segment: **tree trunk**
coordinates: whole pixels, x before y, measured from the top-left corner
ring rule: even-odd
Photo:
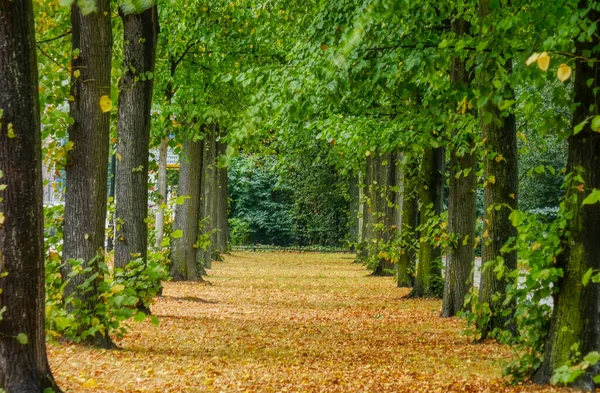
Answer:
[[[358,235],[359,229],[358,225],[359,207],[360,202],[359,197],[359,192],[358,175],[354,173],[350,176],[349,183],[350,204],[349,205],[349,240],[350,244],[355,245],[358,241]]]
[[[110,97],[111,53],[112,44],[110,0],[97,0],[95,12],[84,15],[75,2],[72,7],[71,17],[72,25],[72,47],[76,54],[72,62],[73,73],[79,71],[79,76],[73,75],[71,89],[70,114],[74,122],[69,128],[69,141],[74,145],[68,154],[66,169],[66,183],[63,261],[82,259],[85,268],[93,261],[95,265],[104,258],[104,246],[107,203],[107,186],[109,143],[109,130],[110,112],[103,112],[100,103],[103,96]],[[78,274],[69,281],[65,288],[64,294],[65,298],[73,294],[85,304],[93,303],[97,294],[95,290],[82,295],[77,287],[96,272],[84,274]],[[89,344],[108,347],[113,345],[108,336],[104,337],[97,336],[88,340]],[[71,270],[71,267],[67,262],[63,272],[65,278]],[[91,284],[96,287],[98,281]]]
[[[369,204],[367,200],[368,191],[367,180],[368,167],[366,164],[365,167],[366,171],[359,171],[358,175],[359,183],[359,199],[360,203],[359,208],[358,234],[359,238],[357,248],[356,262],[366,261],[368,257],[368,214]],[[367,163],[369,158],[367,156]]]
[[[202,155],[203,145],[202,141],[194,142],[188,139],[184,144],[184,152],[180,158],[180,170],[177,197],[185,197],[184,203],[176,205],[175,218],[173,225],[173,233],[181,233],[181,237],[172,237],[171,243],[172,249],[172,256],[171,275],[174,281],[186,281],[203,280],[199,277],[196,263],[197,251],[196,244],[198,237],[198,222],[199,208],[200,178],[202,171]]]
[[[217,245],[219,253],[222,254],[229,252],[228,225],[228,218],[227,214],[228,204],[228,194],[227,171],[226,167],[217,166],[218,193],[217,198],[217,232],[218,240]],[[219,142],[217,144],[217,151],[218,153],[216,162],[218,163],[220,157],[225,155],[227,146],[224,138],[226,134],[222,128]]]
[[[38,79],[32,1],[0,0],[0,185],[0,273],[8,275],[0,278],[0,367],[0,387],[9,393],[39,393],[48,388],[60,391],[55,385],[46,356],[44,321],[45,311],[45,292],[42,193],[40,110],[38,96]],[[16,338],[21,333],[27,337],[28,343],[22,344]]]
[[[484,163],[484,179],[495,179],[494,183],[489,180],[484,188],[484,234],[487,234],[482,243],[482,266],[488,262],[492,265],[482,269],[479,296],[479,303],[488,303],[491,313],[490,323],[486,326],[479,326],[483,339],[496,328],[505,328],[507,319],[501,315],[508,282],[508,273],[517,269],[517,254],[516,250],[506,253],[501,252],[502,247],[512,238],[517,237],[517,230],[511,223],[509,219],[510,212],[518,208],[518,164],[515,115],[511,113],[507,116],[503,116],[497,106],[489,100],[480,112],[482,135],[486,143]],[[482,87],[491,86],[495,71],[495,67],[491,66],[481,73],[480,80]],[[491,0],[480,0],[480,14],[482,18],[489,15]],[[499,278],[494,271],[494,265],[501,263],[505,266],[506,274]],[[512,72],[512,66],[510,60],[506,63],[508,71]],[[514,97],[513,91],[506,87],[510,91],[510,95]],[[497,211],[495,206],[503,206]]]
[[[373,214],[374,218],[373,227],[372,231],[378,246],[375,252],[377,259],[377,265],[373,274],[379,276],[388,276],[394,274],[395,268],[389,257],[379,257],[379,252],[383,246],[387,246],[391,240],[394,212],[393,203],[395,200],[395,194],[392,190],[396,176],[395,172],[396,166],[395,159],[395,155],[391,153],[378,153],[373,160],[374,164],[374,181],[373,188],[374,210]]]
[[[418,169],[416,165],[416,160],[410,158],[408,163],[403,167],[402,174],[402,185],[399,194],[402,201],[400,204],[401,208],[400,233],[402,246],[401,247],[399,261],[397,265],[397,287],[411,287],[413,281],[409,270],[414,269],[416,256],[415,229],[417,225],[417,213],[418,209],[415,186],[418,177],[417,174]]]
[[[476,219],[476,189],[477,185],[476,170],[477,158],[474,152],[475,130],[455,130],[456,136],[461,137],[461,141],[456,141],[450,153],[450,179],[448,213],[448,230],[451,240],[447,250],[443,300],[441,317],[453,317],[464,308],[464,298],[473,285],[474,246]],[[452,59],[451,82],[458,91],[465,91],[465,100],[467,90],[471,84],[471,78],[466,69],[465,60],[456,57]],[[452,21],[452,31],[459,37],[469,33],[470,24],[461,17]],[[462,116],[471,116],[469,111]]]
[[[425,225],[432,216],[441,214],[443,207],[444,164],[445,158],[444,148],[434,148],[428,147],[424,149],[421,168],[421,179],[419,183],[420,213],[419,217],[420,225]],[[440,297],[443,291],[440,264],[441,266],[441,249],[432,245],[425,233],[421,235],[419,243],[419,256],[414,287],[408,297]]]
[[[163,205],[167,202],[166,193],[167,195],[167,164],[168,144],[169,138],[162,138],[159,150],[158,173],[157,185],[158,197],[158,209],[156,215],[156,220],[155,224],[156,230],[156,236],[155,249],[161,249],[164,235],[164,221],[165,213]]]
[[[120,93],[119,97],[117,135],[117,153],[120,158],[116,173],[117,189],[116,220],[117,224],[114,261],[116,268],[123,268],[133,259],[141,258],[145,263],[147,259],[148,237],[148,228],[146,222],[148,215],[148,163],[153,83],[158,27],[157,7],[155,6],[141,13],[125,15],[120,12],[123,23],[124,35],[124,71],[119,84]]]
[[[591,268],[596,273],[600,268],[600,243],[597,238],[600,231],[600,203],[582,205],[583,201],[593,189],[600,190],[600,135],[587,124],[579,134],[569,136],[567,172],[580,175],[583,181],[572,179],[572,185],[568,188],[565,203],[566,210],[574,215],[569,221],[567,229],[562,235],[562,251],[557,258],[557,265],[563,269],[564,275],[557,284],[558,290],[554,297],[554,306],[549,335],[546,343],[544,362],[533,378],[538,383],[548,383],[554,369],[566,364],[579,353],[583,356],[600,348],[600,284],[589,282],[585,286],[582,282],[583,277]],[[594,62],[589,62],[582,58],[577,60],[574,85],[574,100],[577,105],[573,117],[573,128],[590,117],[599,116],[600,98],[596,92],[600,87],[600,64],[596,47],[600,44],[599,36],[594,33],[589,41],[576,41],[576,56],[589,57],[589,53],[596,57]],[[595,387],[592,377],[600,372],[600,364],[588,369],[574,384],[589,391],[594,391]],[[600,12],[592,9],[586,17],[593,23],[598,23]],[[586,0],[580,0],[579,10],[588,8],[592,3]]]
[[[216,135],[216,125],[208,125],[206,129],[204,143],[202,162],[202,183],[200,192],[201,198],[201,205],[199,217],[199,224],[202,229],[202,233],[207,236],[210,244],[207,245],[205,250],[200,249],[198,255],[198,263],[210,269],[212,261],[218,252],[216,245],[216,231],[212,230],[216,228],[216,214],[217,178],[217,169],[215,164],[217,152]]]
[[[108,199],[108,203],[114,203],[115,198],[116,184],[116,154],[114,154],[110,157],[109,174],[109,184]],[[114,247],[114,235],[115,237],[114,226],[115,222],[114,218],[114,214],[109,215],[109,220],[108,224],[109,234],[106,241],[107,245],[107,251],[109,252],[113,251]]]

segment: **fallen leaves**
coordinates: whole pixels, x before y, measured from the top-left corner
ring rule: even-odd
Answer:
[[[164,294],[153,307],[153,313],[160,318],[161,326],[156,328],[148,322],[133,323],[131,334],[118,343],[124,350],[112,351],[92,349],[79,346],[50,344],[49,351],[54,375],[65,392],[303,392],[558,392],[567,390],[529,385],[506,387],[501,379],[500,362],[512,356],[508,348],[493,343],[473,344],[459,334],[464,324],[460,319],[439,319],[440,301],[429,299],[402,299],[408,290],[396,288],[392,279],[369,277],[363,266],[353,263],[349,255],[320,254],[237,253],[225,257],[225,262],[214,263],[208,278],[212,285],[200,283],[166,283]]]

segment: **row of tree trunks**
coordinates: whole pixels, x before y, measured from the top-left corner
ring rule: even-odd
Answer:
[[[156,213],[155,223],[156,237],[154,248],[158,250],[162,248],[162,245],[164,236],[165,214],[165,210],[163,206],[167,201],[166,197],[167,195],[167,163],[168,145],[169,139],[165,137],[161,141],[159,148],[158,169],[157,179],[158,209]]]
[[[349,197],[350,195],[349,213],[350,217],[349,222],[349,240],[351,244],[357,244],[359,241],[359,210],[361,202],[360,199],[360,191],[359,178],[358,174],[354,173],[350,176],[349,183]]]
[[[70,115],[74,122],[69,128],[69,140],[73,145],[67,156],[64,232],[63,261],[82,260],[84,267],[93,266],[91,273],[75,275],[65,286],[64,297],[74,296],[92,309],[97,293],[93,290],[81,295],[78,287],[97,271],[97,262],[104,259],[104,248],[107,202],[107,186],[109,146],[110,113],[100,106],[110,95],[111,78],[112,42],[110,0],[97,0],[95,11],[84,15],[75,1],[72,6],[71,12],[72,30],[72,50],[79,53],[72,61],[73,76],[71,82]],[[109,337],[97,335],[89,338],[89,343],[109,347],[113,345]],[[63,270],[63,278],[72,271],[70,264],[66,263]],[[91,284],[97,286],[97,280]]]
[[[443,207],[443,196],[445,153],[444,147],[436,148],[426,147],[423,151],[421,166],[420,177],[418,184],[418,192],[420,203],[419,219],[420,225],[425,224],[432,217],[441,214]],[[419,255],[414,286],[408,297],[421,297],[440,296],[442,288],[441,269],[441,250],[429,241],[426,236],[421,236],[419,243]]]
[[[217,152],[218,150],[217,164],[218,182],[217,187],[218,191],[217,204],[217,216],[216,220],[217,226],[217,249],[220,255],[229,252],[229,239],[228,216],[228,184],[227,177],[228,175],[227,168],[219,165],[220,157],[226,156],[227,144],[225,138],[225,133],[224,129],[220,129],[220,137],[217,143]]]
[[[125,15],[120,11],[124,30],[124,39],[125,71],[119,82],[119,95],[117,137],[117,152],[119,159],[116,174],[117,193],[116,202],[116,221],[114,263],[115,267],[123,268],[133,259],[140,258],[147,261],[148,231],[146,221],[148,214],[148,172],[153,78],[147,77],[154,73],[155,59],[158,30],[158,20],[157,7],[155,6],[141,13]]]
[[[475,231],[476,217],[476,190],[477,186],[476,169],[477,158],[474,152],[475,148],[474,144],[475,130],[460,130],[456,134],[460,137],[460,141],[456,140],[450,152],[450,160],[448,216],[448,230],[451,240],[446,252],[446,262],[443,301],[441,316],[446,317],[454,316],[463,308],[465,295],[472,289],[473,279]],[[466,69],[465,60],[457,57],[453,57],[450,79],[452,84],[457,91],[467,92],[471,85],[471,78]],[[470,24],[461,17],[452,21],[452,30],[457,38],[470,32]],[[468,111],[462,116],[471,116]],[[464,100],[469,100],[465,94]]]
[[[567,229],[562,236],[562,251],[557,258],[557,265],[563,269],[564,274],[557,284],[559,290],[554,296],[554,307],[549,334],[545,348],[544,362],[534,377],[535,382],[548,383],[555,369],[569,363],[572,358],[585,355],[600,348],[600,285],[592,282],[584,284],[583,277],[591,269],[596,273],[600,268],[600,243],[597,238],[600,231],[600,203],[582,205],[583,201],[593,189],[600,190],[600,134],[588,124],[578,133],[569,137],[567,173],[579,174],[584,182],[573,180],[567,191],[565,203],[567,211],[572,212],[573,216],[569,221]],[[574,101],[577,105],[572,120],[573,127],[599,114],[600,98],[597,92],[600,87],[600,62],[598,58],[598,47],[600,40],[598,34],[593,34],[590,40],[576,40],[576,53],[577,58],[574,86]],[[594,376],[600,372],[600,364],[587,369],[585,373],[575,381],[575,385],[590,391],[595,391]],[[578,9],[589,10],[588,20],[595,24],[600,20],[600,12],[593,7],[596,3],[588,0],[580,0]],[[586,59],[590,53],[595,57],[593,62]]]
[[[0,385],[6,392],[39,393],[50,387],[54,392],[61,392],[55,385],[46,356],[44,321],[45,295],[42,191],[40,110],[38,96],[38,78],[32,1],[0,0],[0,183],[5,186],[0,192],[0,213],[4,219],[0,222],[0,273],[7,273],[6,277],[0,277],[0,310],[4,310],[0,322]],[[26,335],[28,342],[25,346],[16,339],[19,334]]]
[[[198,221],[200,210],[200,179],[203,167],[202,156],[204,141],[193,141],[191,137],[184,144],[184,150],[180,158],[180,168],[178,188],[178,197],[184,197],[183,203],[176,205],[175,218],[173,224],[173,234],[177,233],[177,236],[172,237],[171,244],[172,250],[171,254],[172,264],[170,270],[173,281],[191,281],[201,279],[198,274],[197,263],[197,242],[199,230]]]
[[[202,160],[202,165],[201,188],[199,196],[201,205],[199,217],[199,225],[201,229],[201,234],[208,237],[209,243],[205,249],[200,248],[198,254],[198,264],[203,267],[210,268],[216,254],[218,254],[217,241],[217,224],[218,200],[219,196],[218,187],[219,172],[216,163],[218,154],[217,149],[218,127],[215,123],[206,127],[204,139],[204,146]]]

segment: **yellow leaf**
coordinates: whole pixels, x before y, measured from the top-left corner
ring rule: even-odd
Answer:
[[[119,162],[122,161],[122,157],[121,154],[117,153],[116,152],[116,157]]]
[[[85,382],[82,386],[84,388],[94,388],[98,386],[97,382],[92,378],[91,378]]]
[[[3,212],[0,212],[0,226],[4,224],[3,223],[5,222],[5,216]]]
[[[73,102],[75,101],[75,99],[73,95],[71,95],[68,97],[68,101]]]
[[[121,284],[118,284],[111,287],[111,292],[116,293],[118,293],[124,290],[125,288],[125,286]]]
[[[112,108],[112,102],[110,98],[106,95],[105,95],[100,98],[100,102],[99,102],[101,110],[104,113],[109,112]]]
[[[542,52],[539,56],[537,60],[538,67],[543,71],[547,71],[549,67],[550,63],[550,57],[549,57],[547,52]]]
[[[564,82],[568,80],[571,76],[572,72],[572,68],[566,64],[561,64],[558,69],[557,74],[558,79],[562,82]]]
[[[80,74],[80,70],[75,70],[73,73],[73,75],[75,78],[79,78],[81,73]]]
[[[526,64],[528,66],[529,66],[533,63],[537,61],[540,56],[540,54],[538,53],[534,53],[527,59]]]
[[[459,102],[460,106],[460,113],[464,115],[467,109],[467,99],[466,95],[460,103]]]

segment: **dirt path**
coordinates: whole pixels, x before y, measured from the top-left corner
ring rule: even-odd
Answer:
[[[49,345],[51,364],[57,379],[66,392],[302,392],[442,392],[561,391],[528,385],[506,388],[499,379],[501,371],[500,362],[510,357],[509,349],[494,344],[472,345],[460,333],[462,322],[457,319],[439,319],[440,300],[403,300],[407,290],[396,289],[391,278],[368,277],[364,268],[345,255],[331,254],[285,254],[245,252],[227,256],[224,263],[214,263],[208,279],[213,285],[197,283],[167,283],[164,293],[152,309],[162,323],[157,329],[148,323],[132,323],[132,332],[120,343],[121,351],[94,350],[77,346]]]

